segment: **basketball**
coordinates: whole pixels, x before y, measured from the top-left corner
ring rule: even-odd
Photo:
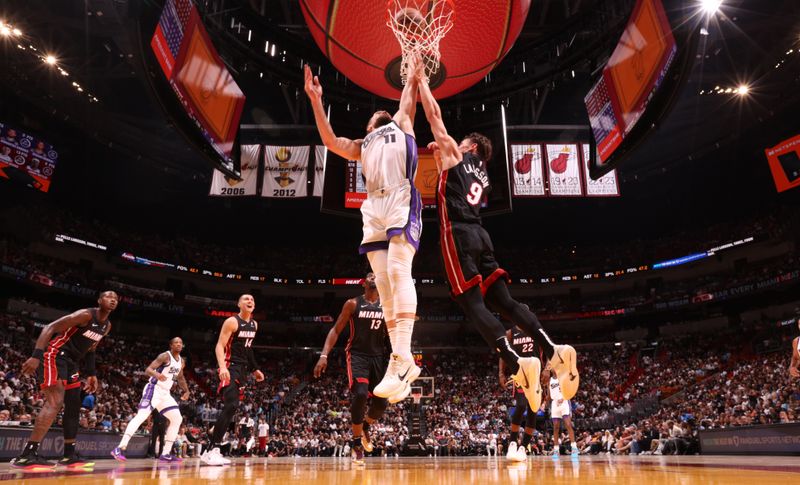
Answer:
[[[419,10],[412,8],[404,8],[397,12],[394,17],[396,23],[404,27],[409,35],[415,35],[420,33],[426,25],[426,20]]]
[[[319,1],[301,0],[300,5],[310,31],[317,45],[340,72],[353,82],[376,95],[390,99],[399,99],[403,85],[400,76],[401,49],[392,31],[387,25],[387,11],[386,2],[364,2],[353,0],[323,0]],[[438,99],[447,98],[472,86],[482,79],[501,61],[517,40],[531,6],[531,0],[487,0],[479,2],[463,0],[451,0],[454,8],[453,27],[440,43],[441,63],[439,70],[430,80],[434,96]],[[421,8],[407,8],[397,11],[395,20],[409,22],[426,12],[428,2],[415,2],[411,0],[407,4],[414,4]]]

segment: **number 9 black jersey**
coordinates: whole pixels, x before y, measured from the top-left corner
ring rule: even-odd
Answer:
[[[356,300],[356,307],[349,323],[350,333],[345,352],[368,355],[384,355],[385,338],[387,334],[383,313],[379,300],[373,303],[367,301],[362,294]]]
[[[456,222],[481,223],[480,210],[483,199],[491,190],[491,185],[487,174],[480,159],[472,153],[465,153],[461,163],[440,174],[437,195],[437,200],[440,213],[440,220],[450,222]]]
[[[226,364],[229,366],[233,364],[248,368],[249,364],[248,353],[251,349],[252,343],[255,338],[258,324],[255,320],[246,321],[237,315],[235,315],[238,325],[237,330],[231,335],[225,349],[226,353]]]

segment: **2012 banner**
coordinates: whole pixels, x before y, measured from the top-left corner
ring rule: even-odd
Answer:
[[[308,176],[307,172],[310,152],[310,146],[278,146],[266,145],[264,151],[264,175],[262,187],[262,197],[275,198],[285,198],[306,197],[308,192],[307,183]]]

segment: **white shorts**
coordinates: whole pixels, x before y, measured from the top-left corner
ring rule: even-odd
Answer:
[[[551,406],[551,419],[561,419],[564,417],[569,417],[571,414],[570,402],[564,399],[560,405],[556,401],[552,401]]]
[[[418,250],[422,227],[422,202],[420,194],[410,181],[406,180],[396,186],[377,190],[369,193],[361,208],[363,225],[363,237],[359,250],[360,254],[365,254],[371,251],[388,249],[389,240],[395,236],[405,234],[406,240]]]
[[[180,408],[170,392],[170,391],[156,385],[148,383],[144,388],[141,400],[137,409],[155,409],[162,413],[170,409],[175,409]]]

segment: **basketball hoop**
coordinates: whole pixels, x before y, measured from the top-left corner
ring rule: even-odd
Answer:
[[[413,403],[413,404],[417,405],[421,403],[422,394],[422,390],[420,387],[419,391],[412,391],[411,395]]]
[[[388,0],[387,7],[387,24],[392,30],[400,45],[402,53],[402,60],[400,73],[403,84],[407,82],[408,70],[408,60],[414,55],[419,55],[425,67],[425,75],[428,80],[440,69],[440,58],[439,43],[452,27],[455,11],[453,0]]]

